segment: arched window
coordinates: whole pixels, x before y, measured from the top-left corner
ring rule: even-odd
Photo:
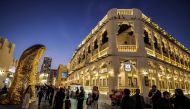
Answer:
[[[85,58],[85,51],[83,51],[82,60],[86,59]]]
[[[144,32],[144,40],[145,44],[151,45],[150,41],[149,43],[149,38],[148,33],[145,29]]]
[[[91,53],[91,48],[89,44],[88,49],[88,53]]]
[[[120,34],[126,30],[128,30],[131,26],[127,24],[121,24],[123,25],[119,25],[118,35],[119,34]]]
[[[105,31],[102,35],[102,44],[107,43],[108,42],[107,31]]]
[[[159,46],[158,45],[158,41],[156,37],[154,37],[154,41],[156,41],[154,43],[155,49],[160,50]]]
[[[184,63],[183,59],[180,59],[181,64],[184,65]]]
[[[78,61],[79,64],[81,62],[81,58],[79,56]]]
[[[97,49],[98,47],[98,43],[97,38],[94,43],[94,49]]]
[[[176,56],[176,61],[179,62],[179,58],[180,57]]]
[[[163,41],[162,42],[162,50],[164,54],[168,54],[167,53],[166,47]]]

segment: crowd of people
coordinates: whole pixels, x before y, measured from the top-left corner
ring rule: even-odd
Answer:
[[[155,85],[153,85],[152,88],[149,93],[148,96],[151,97],[152,102],[153,106],[153,109],[190,109],[190,99],[184,95],[183,90],[181,89],[175,89],[175,93],[172,97],[169,92],[165,91],[163,93],[163,97],[161,96],[161,92],[157,89]]]
[[[183,90],[181,89],[175,89],[175,94],[171,96],[170,92],[165,91],[162,93],[157,89],[156,85],[153,85],[151,90],[149,91],[148,96],[149,97],[151,101],[151,105],[149,104],[145,104],[144,97],[140,95],[140,89],[136,89],[135,91],[135,95],[130,96],[132,95],[131,94],[129,89],[119,90],[112,90],[109,96],[111,100],[111,105],[116,109],[143,109],[147,108],[158,109],[190,109],[190,99],[184,95]],[[70,98],[76,99],[77,101],[77,109],[83,109],[83,104],[85,97],[85,92],[83,88],[83,87],[78,88],[77,86],[75,91],[70,89],[70,87],[66,88],[55,88],[54,86],[45,84],[44,86],[37,86],[36,89],[37,94],[36,95],[38,98],[38,107],[40,107],[42,99],[43,99],[49,102],[49,104],[52,108],[52,109],[71,109],[71,103],[72,105]],[[99,91],[98,87],[97,86],[93,86],[91,93],[88,93],[85,104],[86,104],[86,109],[98,109]],[[33,96],[32,93],[32,89],[30,85],[29,85],[23,94],[23,100],[22,107],[23,109],[27,109],[29,106],[31,97]],[[7,92],[7,88],[5,86],[2,90],[2,91]],[[63,104],[64,104],[64,108],[63,108]]]
[[[172,97],[169,92],[165,91],[163,93],[163,97],[161,93],[158,89],[157,89],[155,85],[153,85],[151,90],[150,91],[148,95],[151,99],[152,103],[152,109],[190,109],[190,99],[186,97],[183,93],[183,90],[179,89],[175,89],[175,93]],[[132,96],[130,96],[130,90],[128,89],[124,89],[124,94],[121,100],[120,104],[120,108],[123,109],[144,109],[146,107],[143,96],[140,95],[140,89],[136,89],[136,94]]]
[[[52,108],[53,109],[63,109],[63,103],[64,105],[64,109],[71,109],[71,102],[70,97],[77,100],[77,109],[83,109],[83,104],[85,97],[85,92],[83,88],[84,87],[80,87],[80,90],[77,86],[75,92],[70,90],[70,87],[66,88],[62,88],[56,89],[55,87],[45,84],[45,86],[40,86],[36,87],[38,100],[38,107],[40,107],[42,99],[44,98],[47,102],[48,99],[49,104]],[[86,102],[86,108],[89,109],[98,109],[98,104],[99,94],[98,87],[96,86],[94,86],[91,93],[89,93]],[[23,95],[23,99],[22,108],[25,109],[29,108],[30,100],[30,99],[32,95],[32,90],[30,84],[26,89]]]

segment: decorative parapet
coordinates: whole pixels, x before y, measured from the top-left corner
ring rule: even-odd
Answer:
[[[165,31],[167,30],[165,30],[159,26],[156,22],[154,22],[148,17],[142,13],[142,20],[143,18],[145,22],[151,25],[156,29],[161,32],[164,36],[167,36],[169,40],[173,41],[175,43],[185,51],[190,54],[190,50],[187,48],[182,44],[178,41],[176,40],[178,39],[176,39],[170,34]]]
[[[135,45],[117,45],[118,51],[121,52],[136,52],[137,50],[137,46]]]
[[[117,9],[117,15],[133,15],[133,9]]]
[[[110,17],[114,17],[116,15],[132,15],[134,14],[134,9],[115,9],[117,10],[115,14],[115,15],[110,16],[108,18],[108,14],[105,15],[98,23],[91,31],[81,43],[82,44],[79,44],[71,59],[72,60],[76,54],[76,51],[80,49],[80,47],[82,47],[93,35],[95,33],[109,20],[107,19],[110,19]],[[108,13],[111,11],[112,11],[111,9]]]

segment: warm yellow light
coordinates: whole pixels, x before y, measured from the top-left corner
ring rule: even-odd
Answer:
[[[168,76],[165,78],[169,79],[172,77]]]
[[[145,69],[142,74],[145,75],[149,74],[148,73]]]

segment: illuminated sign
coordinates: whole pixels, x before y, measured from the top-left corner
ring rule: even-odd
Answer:
[[[132,70],[131,65],[132,64],[126,63],[124,66],[125,71],[131,71]]]

